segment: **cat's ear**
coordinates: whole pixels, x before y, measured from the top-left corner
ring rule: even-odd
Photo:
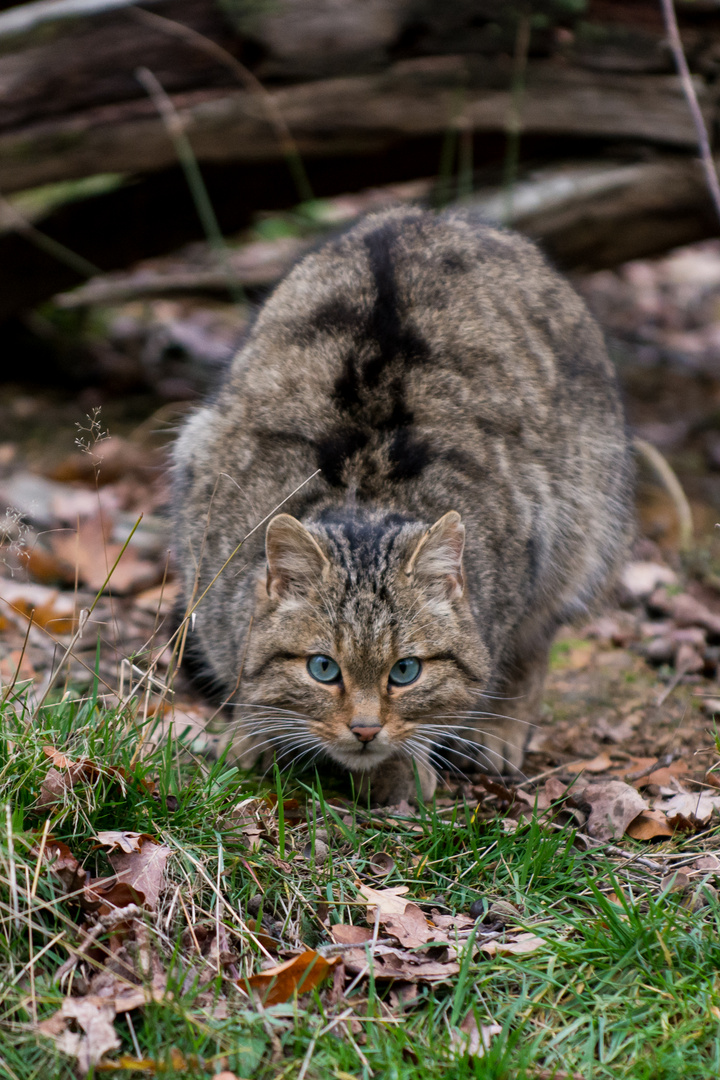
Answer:
[[[327,578],[330,562],[310,532],[295,518],[287,514],[280,514],[271,519],[266,531],[267,591],[270,599],[279,599],[291,592],[303,592],[314,582]]]
[[[458,513],[454,511],[450,511],[437,521],[421,538],[405,567],[405,572],[420,584],[434,588],[439,588],[444,592],[447,599],[457,599],[462,596],[464,589],[462,558],[465,539],[465,528]]]

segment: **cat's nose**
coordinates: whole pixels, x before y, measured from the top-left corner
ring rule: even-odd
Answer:
[[[354,722],[350,724],[350,729],[359,741],[365,743],[372,741],[381,729],[380,725],[368,725],[365,721],[358,723]]]

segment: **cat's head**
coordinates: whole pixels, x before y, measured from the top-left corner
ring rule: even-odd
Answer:
[[[321,749],[353,771],[371,769],[387,758],[406,753],[423,760],[442,728],[470,722],[459,714],[477,707],[478,696],[487,682],[490,661],[470,613],[464,589],[462,561],[465,531],[459,515],[451,510],[430,527],[397,515],[339,515],[307,526],[285,513],[270,521],[266,534],[267,578],[258,585],[258,602],[237,700],[245,703],[236,709],[248,733],[262,736],[284,762]]]

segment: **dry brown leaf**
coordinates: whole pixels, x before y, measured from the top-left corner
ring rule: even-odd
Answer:
[[[270,936],[255,919],[250,918],[246,920],[246,925],[248,929],[252,934],[254,939],[258,942],[270,953],[277,953],[279,942]]]
[[[66,891],[71,892],[76,890],[84,878],[84,874],[77,859],[73,855],[68,845],[61,841],[48,837],[43,852],[43,861],[48,867],[61,881]],[[37,858],[40,854],[39,845],[34,845],[29,854]]]
[[[493,940],[480,945],[480,949],[489,956],[500,955],[521,955],[534,952],[546,944],[545,940],[530,932],[523,932],[512,935],[504,941]]]
[[[649,785],[656,785],[660,787],[674,786],[678,788],[678,779],[688,773],[689,767],[686,761],[680,759],[667,765],[652,769],[657,762],[657,758],[640,758],[634,757],[620,767],[613,769],[613,775],[623,779],[638,790]]]
[[[107,523],[98,515],[79,522],[79,532],[68,530],[51,534],[50,543],[55,555],[73,567],[77,567],[80,580],[92,590],[97,591],[104,587],[107,576],[123,548],[123,544],[109,540]],[[108,585],[114,593],[123,594],[141,591],[156,583],[162,575],[162,566],[140,558],[133,546],[129,545],[124,551]]]
[[[654,808],[663,810],[666,814],[671,825],[684,831],[694,831],[707,825],[714,813],[720,812],[720,796],[709,795],[704,792],[700,794],[688,793],[680,793],[666,799],[656,799],[653,804]]]
[[[390,914],[380,915],[380,921],[383,925],[386,934],[394,937],[406,948],[417,948],[435,939],[436,935],[429,925],[425,916],[421,910],[416,904],[408,902],[403,912]]]
[[[346,924],[334,924],[329,929],[332,938],[335,943],[352,945],[359,944],[372,940],[373,932],[370,928]]]
[[[557,777],[550,777],[545,782],[543,786],[543,796],[544,794],[547,807],[565,797],[569,786]]]
[[[237,982],[240,989],[245,990],[247,985],[258,992],[264,1005],[269,1006],[288,1001],[297,994],[308,993],[316,987],[326,978],[332,967],[340,961],[340,957],[326,959],[312,949],[305,952],[280,965],[260,972],[247,979]]]
[[[690,879],[688,875],[681,871],[675,871],[665,875],[661,881],[661,889],[671,892],[681,892],[688,888],[690,884]]]
[[[474,926],[476,921],[472,916],[462,913],[454,915],[445,915],[433,910],[431,914],[432,921],[439,929],[451,932],[469,930]],[[514,911],[517,917],[518,912]]]
[[[51,766],[42,782],[37,803],[38,807],[48,806],[63,801],[65,794],[74,786],[75,780],[69,772],[63,773]]]
[[[90,880],[85,886],[81,902],[83,906],[90,910],[97,910],[99,914],[106,914],[112,910],[125,908],[131,905],[143,906],[145,902],[145,896],[143,892],[133,888],[127,882],[118,882],[113,878],[99,878]]]
[[[181,589],[179,582],[167,581],[163,584],[157,585],[140,593],[134,599],[134,604],[142,610],[154,614],[166,615],[172,613],[179,598]]]
[[[54,763],[42,782],[38,802],[39,806],[49,805],[62,800],[69,789],[82,782],[90,782],[97,779],[102,775],[126,781],[130,779],[125,769],[121,767],[107,766],[101,767],[87,759],[73,761],[52,746],[43,746],[43,751]],[[150,793],[156,788],[154,782],[141,778],[132,777],[133,781]]]
[[[96,1071],[111,1071],[128,1070],[143,1071],[153,1073],[164,1073],[168,1071],[167,1064],[163,1061],[145,1058],[136,1058],[131,1055],[123,1054],[113,1061],[101,1062],[96,1066]],[[171,1067],[175,1072],[181,1073],[192,1068],[197,1070],[199,1063],[193,1055],[189,1055],[187,1060],[176,1047],[170,1047],[169,1054]],[[213,1080],[226,1074],[220,1073]]]
[[[643,811],[629,823],[625,833],[635,840],[651,840],[674,835],[674,830],[669,823],[666,815],[661,810],[648,810]]]
[[[602,753],[591,759],[573,762],[565,766],[565,771],[574,775],[582,772],[601,773],[609,770],[612,766],[611,758],[607,752]]]
[[[121,1044],[113,1025],[116,1011],[112,1002],[96,996],[67,998],[59,1010],[46,1020],[38,1024],[38,1031],[52,1039],[59,1050],[68,1055],[77,1058],[79,1070],[85,1075],[97,1064],[106,1052],[119,1048]],[[68,1026],[72,1023],[76,1024],[82,1031],[71,1031]]]
[[[99,832],[94,836],[100,846],[107,847],[112,851],[117,849],[128,854],[140,851],[144,841],[156,842],[149,834],[126,831],[107,830]]]
[[[496,1023],[482,1024],[478,1026],[474,1012],[470,1010],[458,1028],[450,1031],[452,1057],[469,1056],[482,1057],[489,1048],[493,1037],[502,1032],[502,1026]]]
[[[368,906],[367,915],[369,921],[374,921],[376,908],[380,911],[380,916],[398,914],[402,914],[410,901],[402,898],[409,890],[408,886],[399,886],[377,890],[368,885],[360,884],[358,890]]]
[[[10,581],[6,579],[0,579],[0,597],[8,604],[4,612],[25,630],[31,617],[34,624],[46,629],[53,635],[64,635],[73,632],[76,626],[75,597],[43,585]]]
[[[93,1067],[102,1067],[101,1058],[108,1050],[117,1049],[121,1045],[112,1024],[116,1014],[133,1010],[152,1001],[161,1001],[165,996],[165,975],[154,975],[151,985],[146,987],[128,985],[123,979],[102,976],[107,984],[103,994],[92,993],[81,997],[67,997],[58,1011],[37,1025],[37,1030],[54,1041],[57,1048],[70,1056],[76,1057],[80,1071],[85,1074]],[[69,1030],[71,1024],[80,1028],[82,1032]]]
[[[144,905],[151,910],[156,910],[159,897],[165,883],[165,866],[168,858],[172,853],[170,848],[146,836],[140,836],[140,848],[131,852],[120,851],[110,854],[109,860],[117,876],[118,883],[125,883],[131,888],[144,894]]]
[[[34,680],[38,674],[26,651],[15,649],[0,660],[0,682],[7,684],[14,682],[20,683]]]
[[[591,812],[585,829],[591,837],[603,841],[608,841],[621,837],[631,821],[648,808],[646,802],[633,787],[620,781],[614,780],[595,782],[586,782],[581,779],[572,787],[572,794],[577,800],[589,803],[591,807]]]
[[[447,979],[459,973],[460,965],[453,960],[442,961],[428,960],[422,954],[406,951],[401,948],[378,945],[374,951],[371,961],[374,978],[380,980],[433,983]],[[368,963],[366,949],[348,949],[343,958],[346,968],[354,975],[366,970]]]

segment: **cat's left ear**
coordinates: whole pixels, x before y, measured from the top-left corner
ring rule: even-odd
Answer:
[[[420,540],[404,569],[406,574],[414,578],[419,584],[442,589],[448,599],[460,599],[464,590],[464,580],[462,566],[462,558],[465,539],[465,528],[458,513],[451,510],[438,520]]]

